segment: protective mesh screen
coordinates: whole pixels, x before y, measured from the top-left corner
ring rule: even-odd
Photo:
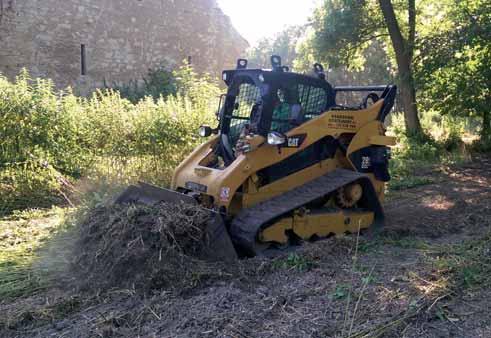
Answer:
[[[234,109],[232,113],[230,125],[229,138],[230,143],[233,147],[235,145],[245,124],[250,123],[250,117],[252,109],[255,104],[260,102],[261,98],[261,94],[260,90],[257,86],[248,83],[244,83],[239,86],[239,92],[236,98],[235,103]]]
[[[308,85],[298,84],[299,97],[300,103],[303,109],[305,119],[311,119],[321,114],[326,110],[327,102],[327,96],[325,90],[321,88],[309,86]]]
[[[367,94],[366,92],[344,91],[338,91],[340,92],[336,92],[336,101],[337,105],[338,105],[349,108],[359,109],[360,105]]]
[[[304,84],[299,84],[289,88],[282,88],[277,94],[279,101],[283,102],[275,107],[273,112],[272,119],[271,130],[285,133],[297,125],[298,125],[298,120],[296,123],[292,123],[292,118],[294,115],[295,110],[302,111],[297,113],[303,115],[303,120],[308,120],[321,114],[326,111],[327,105],[327,96],[326,92],[323,88],[315,87]]]

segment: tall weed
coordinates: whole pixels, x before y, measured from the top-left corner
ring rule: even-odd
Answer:
[[[144,179],[153,183],[168,184],[172,170],[199,142],[196,131],[201,124],[214,124],[214,112],[219,94],[219,87],[207,77],[199,77],[190,66],[185,65],[173,73],[179,86],[176,94],[156,99],[150,95],[135,103],[121,96],[120,92],[113,90],[97,91],[87,98],[76,97],[70,90],[57,91],[49,80],[31,79],[25,70],[12,83],[0,75],[0,186],[0,215],[18,209],[48,206],[61,200],[68,200],[72,182],[81,178],[87,184],[95,184],[100,180],[122,184]]]
[[[462,119],[443,116],[433,111],[423,112],[421,119],[421,123],[425,134],[408,136],[405,130],[404,119],[403,114],[394,114],[391,119],[391,124],[388,129],[389,134],[396,136],[398,141],[397,146],[392,149],[391,173],[393,177],[389,187],[393,189],[407,188],[418,185],[430,183],[429,179],[419,176],[424,176],[424,172],[438,164],[445,163],[454,163],[466,160],[469,155],[468,151],[463,139],[469,131],[466,120]]]

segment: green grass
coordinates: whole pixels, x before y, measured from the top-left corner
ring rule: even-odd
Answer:
[[[430,248],[430,245],[428,243],[421,239],[413,237],[409,237],[391,238],[387,238],[383,239],[383,243],[386,244],[402,248],[407,249],[426,250]]]
[[[36,264],[39,258],[38,250],[62,228],[67,211],[56,207],[49,210],[30,210],[23,212],[18,212],[7,218],[0,219],[0,298],[16,297],[31,294],[44,288],[47,281],[42,272],[36,268]]]
[[[395,177],[390,181],[389,186],[389,190],[398,191],[426,185],[435,183],[434,179],[430,177],[410,176],[398,176],[400,177]]]
[[[312,258],[296,253],[291,253],[285,257],[281,257],[273,261],[272,266],[277,269],[294,270],[302,271],[306,271],[316,266],[315,262]]]
[[[380,236],[374,239],[360,243],[358,250],[361,253],[372,253],[376,252],[384,245],[388,245],[405,249],[424,250],[430,250],[432,246],[422,239],[410,236],[402,236],[398,237],[390,236]]]
[[[487,234],[478,239],[469,240],[461,243],[450,245],[441,246],[437,252],[431,259],[439,274],[449,279],[453,288],[458,291],[463,290],[473,290],[491,286],[491,234]]]

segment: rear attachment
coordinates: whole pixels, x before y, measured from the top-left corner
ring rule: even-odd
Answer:
[[[197,205],[199,204],[193,197],[174,191],[140,182],[138,185],[131,185],[121,194],[114,201],[115,204],[125,204],[132,203],[153,205],[160,202],[171,203],[183,203]],[[208,241],[208,245],[203,254],[203,259],[217,261],[232,261],[237,259],[237,254],[227,231],[225,224],[221,215],[213,210],[209,210],[210,216],[206,229]]]

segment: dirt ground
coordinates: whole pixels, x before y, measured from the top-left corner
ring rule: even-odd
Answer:
[[[452,253],[456,245],[482,238],[491,231],[491,158],[481,158],[461,166],[428,173],[435,183],[392,193],[385,204],[387,219],[385,230],[373,237],[351,235],[305,244],[296,251],[272,259],[258,258],[241,261],[233,274],[223,274],[222,278],[199,276],[197,286],[177,292],[163,291],[143,295],[132,289],[114,290],[88,295],[75,292],[66,287],[56,287],[37,295],[13,301],[0,301],[0,337],[271,337],[491,337],[491,286],[475,283],[464,289],[455,289],[452,275],[442,267],[443,258]]]

